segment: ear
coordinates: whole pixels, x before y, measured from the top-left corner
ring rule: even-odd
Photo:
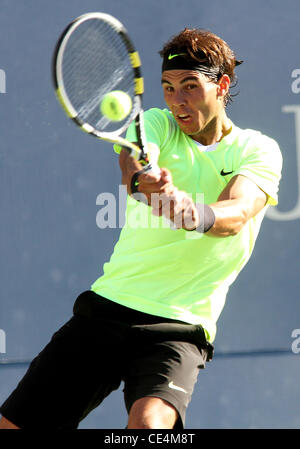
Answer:
[[[217,89],[217,96],[220,98],[224,98],[225,96],[228,92],[230,85],[230,79],[228,75],[226,74],[224,74],[220,79],[217,84],[218,88]]]

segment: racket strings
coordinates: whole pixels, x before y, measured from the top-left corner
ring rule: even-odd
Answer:
[[[98,19],[91,19],[79,25],[71,34],[65,46],[62,61],[62,77],[64,81],[64,90],[70,102],[78,114],[78,119],[83,123],[87,123],[99,132],[113,132],[127,124],[132,118],[133,111],[127,118],[120,122],[113,122],[103,116],[99,108],[101,101],[105,94],[113,90],[121,90],[129,94],[134,104],[135,89],[134,74],[126,45],[120,34],[105,22]]]

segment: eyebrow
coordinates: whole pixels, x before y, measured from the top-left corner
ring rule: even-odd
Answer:
[[[183,84],[188,81],[198,81],[199,79],[198,77],[194,76],[189,76],[180,81],[180,84]],[[171,85],[172,85],[172,82],[169,81],[163,78],[162,77],[161,84],[165,83]]]

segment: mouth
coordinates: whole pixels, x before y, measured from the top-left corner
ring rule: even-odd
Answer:
[[[177,121],[181,123],[190,123],[192,120],[192,116],[188,114],[177,114],[176,117]]]

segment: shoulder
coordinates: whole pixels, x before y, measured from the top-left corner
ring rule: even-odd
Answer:
[[[236,167],[234,171],[234,175],[240,174],[249,178],[268,195],[268,204],[275,205],[278,203],[278,192],[279,182],[281,178],[282,164],[282,155],[278,144],[276,140],[258,131],[251,129],[239,129],[235,138],[236,142],[239,142],[239,155],[236,159]]]
[[[278,143],[275,139],[265,134],[260,131],[252,129],[242,129],[236,126],[235,127],[235,135],[234,142],[240,149],[244,157],[250,156],[254,152],[258,158],[261,153],[262,156],[270,158],[270,159],[275,158],[280,161],[282,157],[281,151]]]
[[[155,121],[164,123],[166,126],[170,124],[170,122],[174,121],[174,119],[172,119],[172,114],[166,109],[154,108],[150,108],[144,112],[144,117],[146,121],[151,121],[155,122]]]
[[[274,147],[279,148],[277,141],[273,138],[265,134],[264,134],[260,131],[248,128],[246,129],[242,129],[236,126],[235,127],[236,131],[236,135],[238,139],[243,146],[259,147],[263,146]]]
[[[159,142],[159,146],[162,148],[169,145],[170,141],[176,138],[179,128],[171,112],[167,109],[152,108],[145,111],[144,115],[145,127],[147,137],[152,137],[155,135]]]

